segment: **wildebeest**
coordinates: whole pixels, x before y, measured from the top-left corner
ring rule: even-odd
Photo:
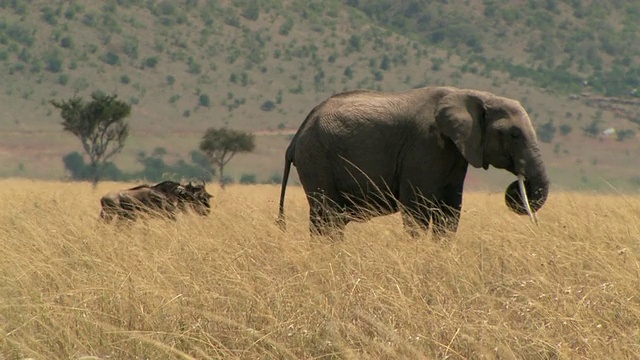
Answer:
[[[154,185],[145,184],[123,190],[109,192],[100,199],[101,207],[100,219],[108,222],[117,217],[121,219],[135,220],[139,214],[147,214],[176,220],[176,210],[187,212],[189,208],[200,215],[205,216],[210,213],[210,198],[213,196],[206,191],[204,181],[200,184],[195,184],[191,181],[185,185],[173,181],[167,180]]]

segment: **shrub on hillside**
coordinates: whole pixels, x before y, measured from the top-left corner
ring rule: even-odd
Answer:
[[[274,108],[275,110],[275,104],[274,102],[270,100],[266,100],[261,106],[261,110],[264,111],[272,111]]]
[[[547,143],[551,143],[554,137],[557,130],[557,127],[554,125],[552,120],[549,120],[549,121],[542,125],[537,128],[537,134],[540,141]]]
[[[86,181],[91,180],[94,172],[90,165],[86,163],[84,157],[81,153],[75,151],[63,156],[63,164],[68,173],[71,180],[82,181]],[[102,166],[101,176],[103,180],[120,181],[125,181],[131,179],[131,177],[120,170],[116,165],[111,162],[107,162],[100,166]]]
[[[256,184],[257,182],[257,177],[255,174],[251,173],[252,174],[242,174],[239,180],[239,183],[242,184],[246,185],[247,184]]]
[[[151,155],[147,155],[144,151],[139,153],[137,160],[144,167],[141,171],[128,175],[135,178],[141,178],[150,181],[162,181],[168,177],[175,178],[200,178],[206,181],[210,181],[215,173],[215,169],[213,169],[208,161],[201,159],[206,157],[200,152],[194,149],[191,153],[191,163],[187,163],[185,160],[181,159],[172,164],[167,164],[164,157],[168,152],[164,147],[156,147],[153,151]]]
[[[572,130],[572,126],[568,124],[562,124],[559,126],[560,134],[564,136],[564,135],[568,135]]]
[[[635,133],[633,130],[627,129],[621,129],[617,131],[616,132],[616,136],[617,140],[623,142],[621,141],[635,137]]]

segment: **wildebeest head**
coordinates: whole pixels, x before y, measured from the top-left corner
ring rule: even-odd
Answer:
[[[210,213],[210,198],[213,196],[206,191],[204,181],[200,180],[201,181],[195,182],[191,181],[183,186],[186,196],[190,198],[189,204],[194,211],[199,214],[205,216]]]

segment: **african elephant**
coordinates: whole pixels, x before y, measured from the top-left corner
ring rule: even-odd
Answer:
[[[518,214],[531,214],[543,206],[549,191],[549,182],[539,150],[536,134],[527,113],[518,101],[477,90],[448,87],[424,87],[401,92],[389,93],[361,90],[344,92],[332,96],[313,108],[301,125],[286,151],[279,209],[278,223],[284,228],[284,200],[291,164],[296,167],[310,207],[310,230],[313,235],[343,236],[344,227],[350,221],[360,221],[401,211],[405,228],[414,236],[428,229],[431,222],[435,238],[457,231],[460,215],[464,182],[468,165],[487,170],[489,166],[506,170],[518,176],[526,203],[516,201],[521,198],[516,181],[507,188],[505,199],[508,208]]]

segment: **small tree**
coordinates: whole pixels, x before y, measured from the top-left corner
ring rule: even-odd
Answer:
[[[91,180],[94,188],[95,188],[109,159],[120,152],[124,146],[125,141],[129,133],[129,125],[123,120],[130,115],[131,105],[116,99],[117,95],[106,95],[95,91],[91,96],[92,101],[86,103],[79,97],[75,96],[67,101],[58,102],[52,99],[51,104],[61,110],[62,123],[64,130],[73,133],[81,142],[84,150],[89,157],[89,164],[91,171]]]
[[[218,168],[220,183],[221,187],[224,188],[225,182],[224,168],[237,152],[252,152],[255,147],[255,136],[251,133],[225,128],[220,129],[210,128],[207,130],[200,143],[200,150],[204,152],[214,166]]]

